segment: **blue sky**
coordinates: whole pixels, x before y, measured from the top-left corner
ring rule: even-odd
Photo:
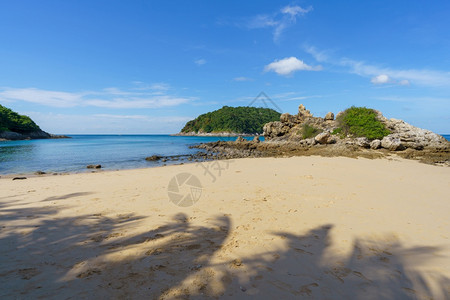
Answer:
[[[352,105],[371,107],[382,111],[387,117],[402,119],[416,126],[442,133],[450,133],[450,1],[199,1],[107,1],[89,0],[48,1],[5,0],[0,2],[0,103],[33,118],[44,130],[54,133],[176,133],[189,119],[224,106],[247,106],[262,90],[285,112],[295,114],[301,102],[316,116],[323,116],[329,111],[336,113]]]

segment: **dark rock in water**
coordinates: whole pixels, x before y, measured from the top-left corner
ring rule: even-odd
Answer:
[[[38,175],[43,175],[47,173],[42,171],[38,170],[40,171],[37,171],[33,174]]]
[[[163,157],[156,155],[151,155],[153,156],[146,157],[145,160],[150,161],[157,161],[161,159]]]
[[[15,177],[11,180],[15,181],[13,180],[24,180],[28,178],[26,177]]]
[[[87,168],[90,169],[99,169],[103,167],[99,164],[95,165],[88,165]]]

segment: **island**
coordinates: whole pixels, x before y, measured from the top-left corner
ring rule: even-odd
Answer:
[[[263,133],[263,126],[267,123],[274,121],[279,120],[281,114],[273,109],[252,107],[236,107],[224,106],[217,110],[203,114],[188,122],[186,124],[178,135],[197,136],[227,136],[250,135],[259,135]]]
[[[68,138],[67,136],[50,134],[40,129],[40,128],[29,116],[21,115],[14,111],[6,107],[0,105],[0,141],[11,140],[41,139],[62,138]]]

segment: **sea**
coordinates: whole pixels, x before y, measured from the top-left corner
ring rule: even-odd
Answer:
[[[15,141],[0,141],[0,174],[30,174],[39,171],[47,173],[72,173],[90,171],[86,166],[92,164],[100,164],[103,170],[113,170],[143,168],[159,166],[164,164],[179,163],[183,162],[182,156],[179,160],[166,162],[158,161],[145,161],[146,157],[154,155],[174,157],[193,154],[202,150],[189,148],[196,144],[221,140],[225,141],[236,140],[236,137],[201,137],[161,135],[67,135],[71,138],[63,139],[46,139]],[[253,137],[244,137],[248,140]]]
[[[29,174],[39,171],[47,173],[73,173],[91,171],[85,167],[91,164],[100,164],[103,170],[113,170],[143,168],[159,166],[165,163],[161,161],[145,161],[146,157],[154,155],[167,156],[177,156],[193,154],[201,150],[191,149],[190,146],[201,143],[221,140],[226,141],[235,140],[237,137],[201,137],[161,135],[70,135],[69,139],[50,139],[15,141],[0,141],[0,174]],[[180,163],[184,160],[178,160],[167,163]],[[443,135],[449,141],[450,135]]]

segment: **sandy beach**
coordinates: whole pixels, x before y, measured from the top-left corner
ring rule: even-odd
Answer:
[[[97,298],[199,299],[203,298],[236,299],[450,299],[450,168],[422,164],[416,161],[397,159],[332,158],[311,156],[284,158],[253,158],[199,163],[144,169],[36,177],[14,181],[9,177],[0,177],[0,298],[66,299]]]

